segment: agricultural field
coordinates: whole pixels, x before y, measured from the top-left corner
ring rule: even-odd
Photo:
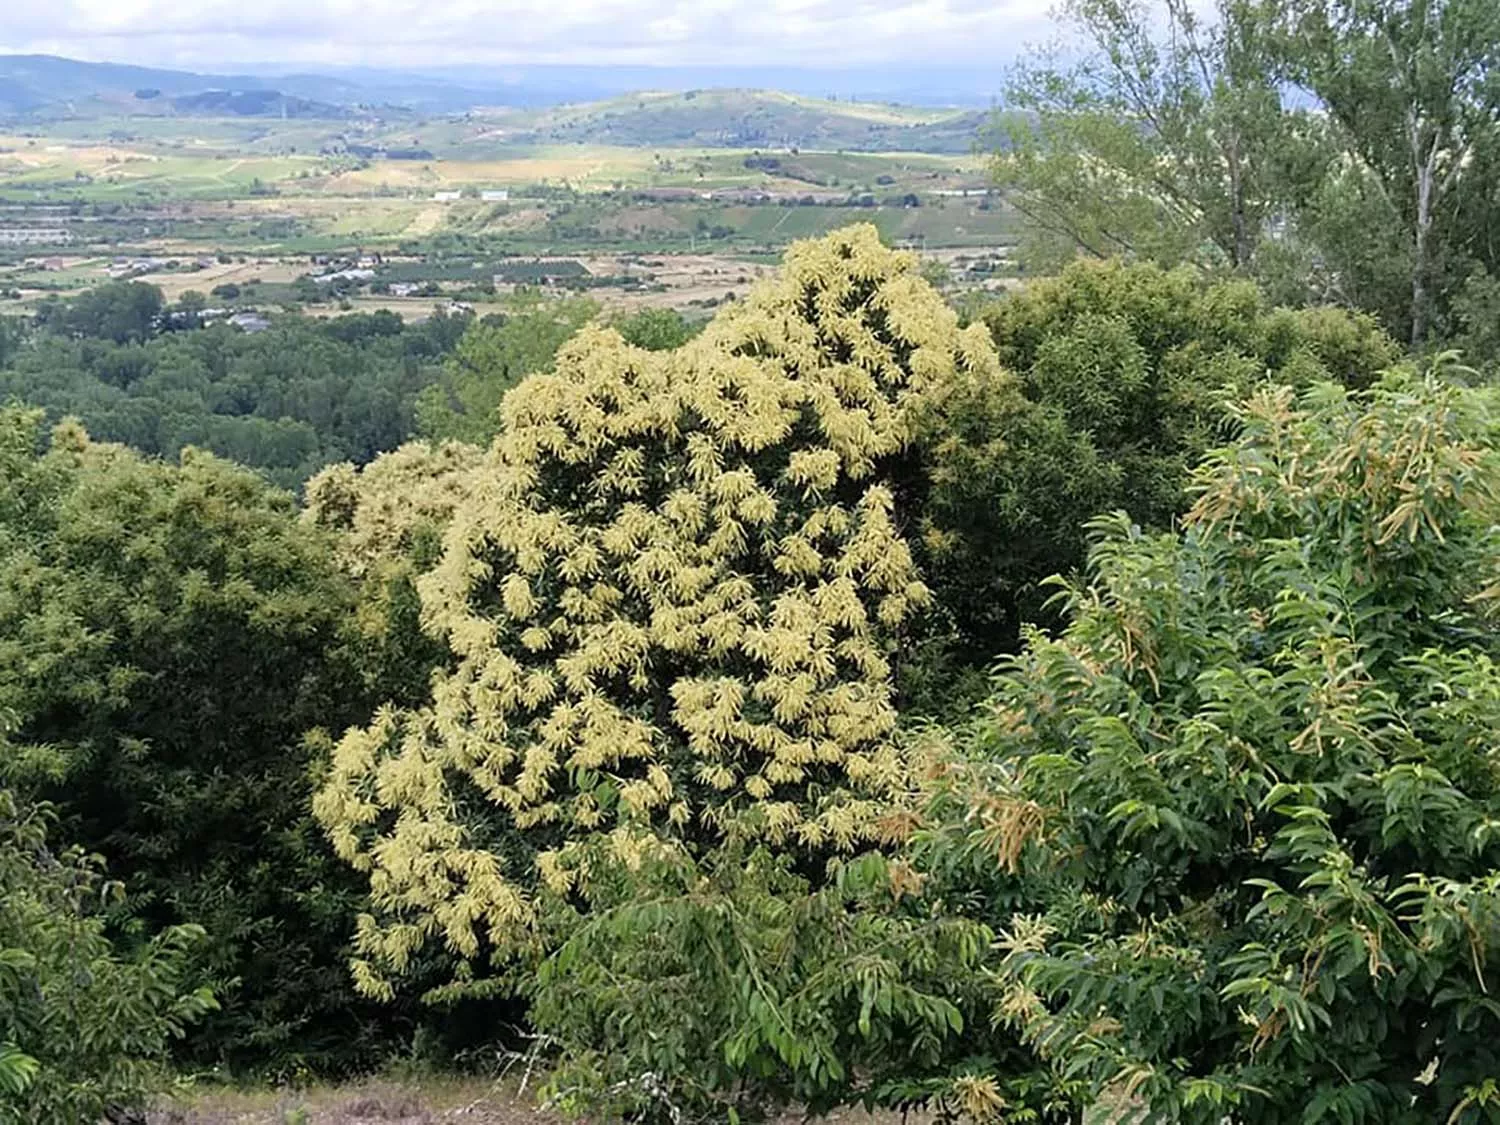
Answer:
[[[355,261],[370,253],[404,258],[405,272],[376,279],[394,283],[431,282],[438,288],[414,298],[382,286],[343,286],[331,309],[388,307],[409,319],[427,316],[438,294],[481,302],[509,291],[482,292],[473,285],[503,271],[480,268],[483,262],[506,258],[586,260],[586,287],[606,306],[710,308],[746,288],[763,262],[789,243],[859,221],[873,222],[888,241],[931,254],[952,250],[1004,259],[1016,225],[1013,213],[988,188],[987,158],[972,152],[735,147],[709,125],[773,119],[802,139],[820,134],[843,141],[852,127],[897,130],[906,140],[923,141],[920,130],[953,120],[947,112],[839,102],[836,114],[818,100],[757,92],[717,91],[692,96],[643,94],[609,102],[538,110],[487,110],[431,119],[287,120],[137,115],[67,119],[0,130],[0,229],[66,232],[59,242],[0,243],[0,293],[22,311],[49,294],[66,295],[122,274],[157,284],[169,300],[253,281],[258,300],[317,306],[292,284],[330,261]],[[650,130],[696,143],[642,144]],[[644,254],[669,260],[649,271],[628,264]]]
[[[40,202],[105,202],[127,199],[171,199],[234,198],[326,170],[327,162],[315,155],[266,155],[219,150],[145,146],[130,143],[64,142],[58,139],[0,135],[0,191],[8,196]]]
[[[539,186],[594,192],[649,188],[750,189],[772,193],[804,193],[810,191],[934,191],[983,187],[986,161],[980,156],[903,152],[874,153],[703,147],[648,148],[619,145],[491,143],[483,153],[471,151],[458,158],[353,158],[335,151],[283,146],[280,152],[257,151],[258,142],[195,135],[204,122],[193,122],[194,134],[169,142],[116,132],[115,139],[0,134],[0,193],[37,202],[94,202],[129,198],[230,199],[250,194],[325,197],[428,194],[443,190],[520,189]]]

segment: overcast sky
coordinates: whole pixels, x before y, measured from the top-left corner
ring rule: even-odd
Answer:
[[[1051,0],[0,0],[0,51],[46,53],[96,60],[205,69],[231,63],[439,66],[466,63],[550,63],[682,65],[738,64],[837,67],[883,64],[975,66],[1013,55],[1019,43],[1044,37]]]

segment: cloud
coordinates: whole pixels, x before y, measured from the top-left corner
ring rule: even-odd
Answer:
[[[974,67],[1012,55],[1019,43],[1042,35],[1050,0],[252,0],[9,0],[0,29],[0,50],[203,68],[228,62],[409,66],[504,64],[779,65],[836,69],[854,66],[955,63]]]

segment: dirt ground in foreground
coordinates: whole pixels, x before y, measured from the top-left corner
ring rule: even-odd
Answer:
[[[538,1108],[530,1093],[521,1094],[513,1081],[503,1085],[482,1080],[443,1079],[409,1084],[390,1080],[373,1080],[348,1086],[295,1090],[209,1091],[148,1114],[149,1125],[444,1125],[565,1125],[566,1117]],[[900,1125],[900,1114],[871,1115],[852,1109],[821,1119],[834,1125]],[[802,1120],[801,1114],[791,1114],[776,1125],[795,1125]],[[921,1118],[912,1114],[907,1125],[921,1125]]]
[[[470,1125],[562,1125],[563,1117],[539,1109],[529,1094],[522,1095],[512,1083],[502,1085],[482,1080],[446,1079],[416,1083],[374,1080],[346,1086],[290,1089],[204,1091],[184,1101],[167,1105],[147,1116],[151,1125],[437,1125],[443,1121]]]

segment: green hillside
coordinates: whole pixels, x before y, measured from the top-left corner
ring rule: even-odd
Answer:
[[[920,109],[904,106],[815,99],[771,90],[719,89],[676,93],[644,92],[604,101],[556,107],[534,112],[500,112],[493,114],[494,133],[509,142],[536,144],[568,142],[633,146],[706,146],[735,148],[802,147],[831,150],[967,153],[988,116],[983,110]]]
[[[335,77],[295,75],[274,78],[210,74],[86,62],[41,55],[0,55],[0,121],[88,139],[209,142],[201,127],[151,124],[152,119],[328,121],[326,132],[287,142],[301,150],[350,146],[377,155],[384,132],[395,130],[394,148],[422,148],[449,159],[491,158],[498,150],[571,144],[646,148],[811,149],[820,151],[970,153],[989,116],[985,109],[929,108],[804,96],[764,87],[709,88],[679,92],[645,91],[544,107],[515,105],[505,92],[428,84],[399,76],[367,87]],[[231,129],[230,150],[265,137]]]

